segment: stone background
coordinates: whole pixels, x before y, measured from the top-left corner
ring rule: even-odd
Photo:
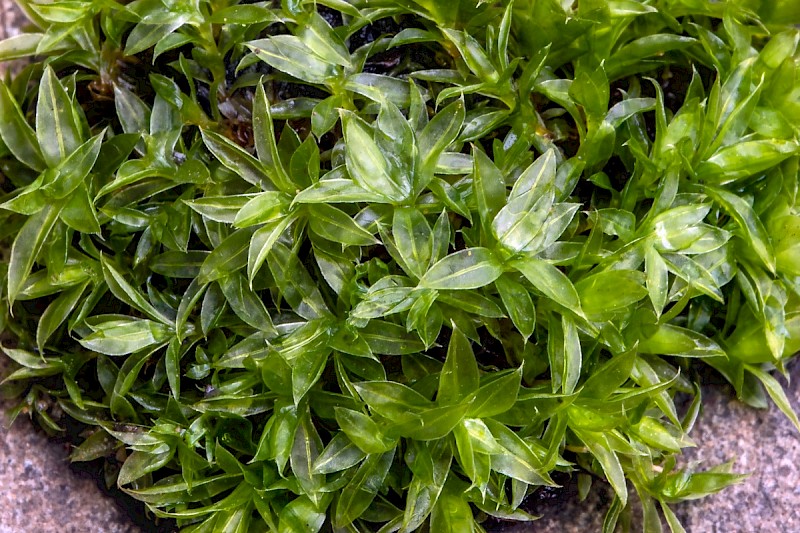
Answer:
[[[800,436],[785,417],[774,407],[761,411],[750,409],[734,399],[730,388],[720,382],[704,384],[704,411],[692,436],[699,446],[686,454],[686,461],[701,460],[712,466],[736,458],[736,470],[753,474],[743,483],[718,495],[701,500],[678,505],[675,509],[689,533],[745,533],[800,532]],[[10,429],[4,410],[9,404],[0,403],[0,533],[79,532],[130,533],[149,530],[136,527],[143,519],[100,491],[100,482],[69,466],[67,462],[68,448],[64,444],[51,441],[22,416]],[[600,532],[604,513],[610,500],[608,487],[595,487],[587,502],[577,502],[575,486],[570,485],[561,497],[538,508],[544,518],[531,524],[503,527],[504,533]],[[0,38],[16,33],[22,19],[11,0],[0,0]],[[793,406],[800,409],[800,364],[793,364],[790,372],[792,379],[788,392]],[[4,363],[0,355],[0,375]]]

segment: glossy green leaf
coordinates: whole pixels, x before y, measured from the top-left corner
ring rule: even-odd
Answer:
[[[630,377],[636,357],[636,351],[632,350],[623,354],[615,355],[596,370],[586,381],[582,386],[580,394],[585,397],[603,399],[608,397],[624,384]]]
[[[369,382],[355,383],[354,385],[359,394],[373,412],[389,419],[402,419],[426,409],[432,408],[434,404],[412,389],[399,383],[388,381],[373,381]]]
[[[145,298],[143,294],[128,282],[123,275],[114,264],[103,256],[101,256],[101,263],[103,272],[103,276],[111,292],[120,300],[126,303],[146,316],[151,319],[169,325],[173,322],[160,312]]]
[[[569,278],[554,266],[542,260],[533,258],[524,258],[512,262],[511,266],[520,272],[533,286],[547,297],[567,308],[580,313],[581,307],[579,295]]]
[[[296,78],[311,83],[323,83],[336,76],[337,72],[334,64],[319,56],[300,39],[290,35],[279,35],[268,38],[251,42],[246,45],[261,59],[276,69]]]
[[[419,210],[412,208],[397,208],[394,213],[392,228],[395,246],[403,260],[410,270],[408,274],[420,278],[424,275],[431,261],[433,252],[433,237],[432,230],[428,222]]]
[[[393,176],[388,162],[384,156],[361,120],[349,114],[345,114],[342,119],[347,147],[346,155],[347,169],[350,175],[361,187],[378,195],[383,196],[392,201],[402,201],[411,193],[411,185],[407,176]]]
[[[698,177],[714,184],[727,184],[759,173],[773,167],[798,152],[798,144],[793,141],[763,140],[742,142],[722,149],[716,153],[697,167]]]
[[[311,501],[318,505],[322,496],[320,491],[326,478],[322,475],[314,472],[313,466],[322,448],[321,440],[307,413],[300,418],[295,435],[290,458],[292,470],[301,488]]]
[[[506,195],[506,189],[505,180],[501,172],[489,158],[479,150],[473,150],[474,165],[473,176],[477,204],[483,226],[487,230],[505,203]]]
[[[462,401],[478,389],[480,377],[478,367],[469,339],[459,329],[453,328],[445,362],[440,374],[437,401],[441,406]]]
[[[418,142],[421,165],[422,179],[415,187],[419,190],[426,186],[431,177],[436,163],[440,155],[457,137],[465,119],[465,107],[463,102],[459,100],[443,108],[436,114],[419,134]]]
[[[761,221],[756,215],[750,205],[742,198],[720,188],[705,186],[706,193],[734,218],[756,254],[770,271],[774,272],[776,268],[774,254],[769,236]]]
[[[348,409],[342,408],[335,408],[336,415],[336,419],[341,429],[348,438],[353,443],[366,454],[370,454],[383,453],[391,450],[395,447],[396,443],[384,436],[382,431],[375,421],[362,413]]]
[[[36,341],[39,352],[44,353],[44,347],[47,341],[66,320],[76,307],[81,297],[87,288],[88,282],[84,282],[66,290],[49,305],[39,320],[36,331]]]
[[[342,432],[336,434],[314,463],[314,471],[323,474],[333,473],[345,470],[361,462],[367,455]]]
[[[462,532],[467,533],[475,531],[475,523],[471,509],[469,505],[462,497],[459,491],[454,488],[450,489],[447,485],[437,500],[431,514],[431,529],[445,533],[451,533]]]
[[[574,430],[579,439],[583,442],[600,464],[608,480],[621,502],[623,506],[627,504],[628,493],[624,471],[617,455],[610,445],[605,435],[598,433],[594,433]]]
[[[662,324],[656,328],[655,332],[640,339],[639,348],[640,352],[645,353],[677,355],[691,357],[703,357],[724,356],[724,352],[717,343],[701,334],[681,327],[668,324]]]
[[[583,361],[582,350],[576,324],[566,316],[561,316],[560,325],[556,322],[558,318],[552,318],[550,326],[550,335],[547,346],[551,372],[553,377],[552,384],[553,393],[560,391],[566,394],[572,394],[576,388],[581,372]]]
[[[272,180],[281,190],[294,192],[291,178],[287,173],[278,151],[270,105],[262,84],[259,84],[256,91],[256,96],[253,106],[253,133],[255,140],[256,150],[259,160],[271,175]]]
[[[37,101],[36,124],[37,137],[45,163],[50,167],[54,167],[71,154],[82,144],[82,133],[79,128],[73,108],[73,103],[50,66],[45,71],[39,89],[39,95]]]
[[[648,294],[644,286],[644,278],[639,271],[612,270],[598,273],[583,279],[576,283],[575,287],[581,301],[581,307],[589,315],[598,315],[609,312],[617,311],[631,307]]]
[[[17,102],[8,87],[0,80],[0,129],[0,137],[11,152],[20,162],[33,169],[38,171],[45,170],[45,160],[39,146],[35,131],[27,122]]]
[[[259,296],[249,287],[245,278],[242,274],[235,273],[227,276],[218,281],[224,295],[232,310],[245,324],[262,331],[269,332],[274,331],[274,326],[271,318]]]
[[[53,227],[57,220],[61,206],[57,204],[50,204],[28,219],[20,230],[12,245],[7,276],[7,297],[10,305],[12,304],[23,287]]]
[[[426,272],[420,280],[420,285],[427,288],[438,289],[448,289],[461,290],[478,288],[489,284],[496,280],[503,272],[503,266],[491,250],[484,248],[472,248],[463,250],[447,256],[436,263]]]
[[[141,319],[124,319],[111,316],[91,326],[91,333],[78,341],[86,348],[107,355],[118,356],[125,355],[166,343],[171,331],[165,326],[149,320]]]
[[[356,246],[367,246],[378,243],[377,239],[343,211],[335,207],[325,204],[319,204],[312,209],[309,218],[309,228],[318,235],[333,242]]]
[[[202,134],[204,143],[217,159],[225,166],[240,176],[249,183],[268,190],[274,188],[261,163],[231,141],[219,134],[211,131],[203,130]]]
[[[506,371],[495,376],[490,380],[486,380],[478,389],[472,398],[468,416],[478,418],[488,418],[504,413],[513,407],[517,400],[520,388],[522,374],[521,369]]]
[[[355,472],[347,485],[343,488],[333,516],[333,521],[337,526],[341,527],[351,523],[365,512],[379,492],[393,462],[395,450],[393,449],[385,453],[369,455]]]
[[[501,473],[525,483],[536,485],[553,485],[542,463],[541,459],[526,442],[506,426],[490,419],[485,421],[489,429],[497,440],[498,444],[505,450],[501,453],[492,454],[492,468]]]
[[[275,220],[269,221],[253,233],[252,237],[248,246],[247,261],[247,270],[248,278],[251,282],[269,255],[273,246],[297,217],[287,216]]]

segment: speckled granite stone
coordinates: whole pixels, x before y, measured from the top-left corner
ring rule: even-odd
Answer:
[[[728,385],[704,387],[704,413],[692,436],[699,446],[687,454],[687,459],[701,460],[710,464],[718,464],[735,458],[736,471],[752,473],[746,481],[721,493],[699,501],[683,504],[675,509],[689,533],[739,532],[746,533],[779,533],[800,532],[800,435],[784,415],[772,405],[768,410],[754,410],[733,399],[732,389]],[[800,360],[795,360],[790,366],[791,382],[786,388],[792,406],[800,412]]]
[[[0,432],[0,533],[35,533],[42,532],[81,533],[86,532],[133,533],[138,531],[115,502],[101,494],[94,480],[80,478],[70,471],[66,460],[67,452],[63,446],[57,446],[40,434],[25,420],[20,420],[9,429],[5,428],[7,420],[4,413],[0,418],[3,427]]]

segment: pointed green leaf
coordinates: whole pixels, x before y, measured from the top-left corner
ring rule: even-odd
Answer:
[[[466,249],[447,256],[433,265],[420,280],[420,285],[427,288],[438,289],[473,289],[482,287],[495,281],[503,272],[503,265],[491,250],[479,247]]]
[[[510,265],[519,271],[533,286],[547,297],[559,304],[580,314],[581,310],[580,301],[577,291],[567,276],[556,267],[542,260],[529,257],[513,261]]]
[[[43,171],[46,165],[38,143],[35,131],[27,122],[19,106],[8,87],[0,79],[0,137],[14,156],[25,165],[37,171]]]
[[[479,383],[479,372],[476,360],[469,339],[458,328],[453,327],[446,359],[441,371],[437,396],[437,403],[444,405],[460,402],[478,389]]]
[[[37,136],[45,162],[49,167],[54,167],[77,149],[83,142],[81,131],[76,120],[72,101],[50,66],[45,69],[39,89],[39,94],[37,102],[36,126]]]
[[[60,204],[48,204],[40,211],[28,219],[19,231],[12,245],[7,276],[7,298],[11,306],[25,284],[48,236],[57,220],[61,206]]]
[[[355,246],[368,246],[378,243],[377,239],[342,210],[327,204],[319,204],[310,210],[309,223],[310,229],[319,236],[334,242]]]

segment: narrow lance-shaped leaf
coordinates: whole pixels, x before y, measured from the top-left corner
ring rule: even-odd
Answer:
[[[259,160],[271,175],[273,181],[281,191],[294,193],[292,181],[285,168],[278,152],[271,110],[263,85],[259,83],[256,90],[256,95],[253,105],[253,133],[257,152]]]
[[[478,418],[486,418],[500,415],[513,407],[517,400],[520,389],[522,374],[522,367],[507,372],[498,376],[493,376],[494,379],[486,380],[474,394],[468,411],[467,416]]]
[[[78,304],[88,285],[88,281],[77,285],[61,293],[47,308],[39,320],[36,333],[36,342],[40,353],[44,353],[44,346],[49,338],[69,316]]]
[[[798,153],[800,146],[794,141],[768,140],[756,140],[742,142],[721,149],[707,160],[698,165],[697,172],[699,178],[716,184],[728,184],[740,179],[757,174],[773,167],[788,158]]]
[[[352,67],[350,54],[346,46],[339,36],[322,16],[314,10],[305,18],[300,26],[300,30],[298,36],[302,42],[317,54],[321,58],[331,63],[335,63],[344,67]]]
[[[219,280],[220,287],[229,305],[234,312],[245,324],[264,332],[274,332],[275,329],[270,316],[260,298],[248,285],[244,276],[239,273],[233,273]]]
[[[517,270],[538,290],[557,303],[577,313],[582,314],[579,296],[574,286],[567,276],[556,267],[540,259],[528,257],[511,262],[511,266]]]
[[[325,522],[326,516],[325,512],[321,512],[316,504],[311,501],[309,497],[305,496],[300,496],[287,504],[280,512],[280,525],[278,531],[280,533],[291,533],[297,531],[304,531],[310,533],[316,533],[321,530]]]
[[[336,65],[321,58],[298,38],[290,35],[277,35],[266,39],[249,42],[247,46],[261,59],[269,64],[274,68],[301,80],[311,83],[323,83],[335,77],[337,73]]]
[[[172,321],[160,312],[145,298],[143,294],[129,283],[113,263],[113,262],[104,256],[101,256],[101,263],[105,280],[111,291],[116,297],[144,314],[154,320],[170,325]]]
[[[646,286],[651,303],[652,303],[657,315],[660,315],[666,305],[668,296],[668,272],[666,264],[656,249],[652,247],[648,247],[645,254],[645,264]]]
[[[408,274],[418,278],[422,277],[428,267],[431,260],[433,249],[433,236],[431,228],[426,219],[418,209],[412,208],[397,208],[394,213],[392,228],[394,243],[405,264],[410,268]]]
[[[395,453],[395,448],[381,454],[375,454],[368,456],[352,477],[347,485],[342,490],[333,518],[335,524],[340,527],[350,524],[366,511],[381,488],[392,464]]]
[[[206,146],[222,164],[240,176],[250,184],[261,187],[265,190],[273,190],[274,186],[259,161],[234,143],[218,133],[202,129],[202,137]]]
[[[12,305],[29,276],[46,240],[58,218],[61,205],[57,203],[47,205],[40,211],[27,220],[20,230],[12,245],[8,267],[7,288],[7,297],[10,305]]]
[[[342,210],[327,204],[319,204],[309,210],[309,227],[316,234],[333,242],[356,246],[368,246],[378,243],[377,239]]]
[[[444,533],[472,533],[475,529],[475,521],[469,503],[464,499],[460,490],[457,490],[455,485],[448,483],[433,508],[430,521],[432,530]]]
[[[800,432],[800,421],[796,412],[792,406],[783,388],[777,380],[768,373],[757,367],[752,365],[747,365],[747,371],[753,374],[756,378],[760,380],[769,395],[773,400],[777,406]]]
[[[343,432],[339,432],[332,439],[314,463],[314,468],[315,472],[322,474],[332,473],[342,471],[354,466],[363,460],[367,455],[346,436]]]
[[[149,320],[141,319],[124,319],[110,318],[97,325],[92,327],[93,332],[79,341],[85,348],[107,355],[118,356],[125,355],[166,343],[171,332],[166,326]]]
[[[396,202],[404,200],[411,192],[410,183],[406,181],[397,181],[391,176],[389,164],[361,120],[351,114],[344,114],[342,118],[346,145],[346,161],[348,171],[353,179],[363,188]]]
[[[460,402],[479,388],[479,372],[476,360],[469,339],[457,327],[453,326],[451,337],[446,359],[440,374],[437,402],[441,405]]]
[[[295,404],[298,405],[308,392],[320,379],[324,370],[330,354],[330,349],[319,348],[317,349],[307,349],[302,352],[291,362],[292,370],[292,394]]]
[[[750,205],[742,198],[721,188],[705,186],[704,190],[711,198],[722,206],[736,221],[753,250],[771,272],[775,272],[776,267],[774,254],[769,236],[762,222],[757,216]]]
[[[39,96],[37,102],[36,127],[37,135],[44,159],[48,166],[53,167],[77,149],[82,142],[82,136],[72,108],[73,103],[49,65],[45,70],[39,89]]]
[[[438,289],[473,289],[485,286],[496,280],[504,271],[502,264],[491,250],[479,247],[466,249],[447,256],[433,265],[420,280],[420,285],[427,288]]]
[[[352,442],[365,453],[370,454],[383,453],[395,448],[396,442],[385,437],[382,430],[374,420],[368,416],[360,412],[336,406],[335,410],[337,422],[343,432],[349,439]]]
[[[481,151],[473,148],[474,167],[473,172],[473,184],[479,212],[484,229],[488,233],[491,223],[505,204],[506,194],[506,185],[503,175],[491,159]]]
[[[62,199],[69,195],[82,184],[94,165],[100,152],[102,140],[104,136],[104,132],[97,135],[80,146],[72,153],[60,162],[56,167],[45,172],[45,179],[41,189],[50,197],[54,199]]]
[[[314,472],[313,466],[322,448],[321,440],[310,418],[310,414],[306,411],[301,417],[294,438],[294,442],[291,453],[291,464],[292,470],[303,491],[310,500],[318,505],[322,496],[321,489],[325,480],[324,476]]]
[[[458,100],[439,111],[430,121],[419,135],[418,140],[419,153],[421,162],[420,175],[415,184],[415,190],[420,191],[426,187],[433,175],[433,171],[441,153],[456,139],[465,119],[465,106],[463,100]]]
[[[46,165],[33,128],[28,124],[19,106],[8,87],[0,79],[0,136],[5,144],[14,156],[25,165],[37,171],[43,171]]]
[[[101,232],[98,216],[88,190],[86,183],[80,183],[77,188],[70,193],[60,214],[61,220],[69,227],[81,233],[99,235]]]
[[[627,503],[628,494],[625,475],[617,455],[610,445],[604,434],[600,433],[586,432],[581,430],[573,429],[576,435],[583,442],[600,464],[608,480],[624,507]]]
[[[247,264],[247,274],[250,284],[269,255],[273,246],[281,236],[297,217],[291,215],[266,223],[253,234],[248,247]]]
[[[553,377],[552,382],[552,389],[554,393],[560,391],[564,394],[570,394],[574,391],[580,376],[582,365],[582,352],[576,326],[572,320],[565,316],[559,318],[555,315],[551,317],[548,342],[547,346],[551,372]]]
[[[529,444],[513,431],[503,424],[491,419],[483,420],[500,446],[505,449],[500,453],[492,454],[492,468],[496,471],[523,482],[534,485],[554,485],[542,462],[543,457],[538,456],[533,450]]]
[[[254,234],[255,228],[246,228],[235,231],[217,246],[205,260],[195,281],[204,284],[226,276],[244,267],[247,263],[247,255],[251,238]]]
[[[421,526],[431,512],[449,476],[452,454],[451,447],[447,441],[439,441],[430,444],[414,443],[410,445],[413,453],[408,464],[414,474],[409,487],[403,518],[403,527],[405,531],[414,531]]]

